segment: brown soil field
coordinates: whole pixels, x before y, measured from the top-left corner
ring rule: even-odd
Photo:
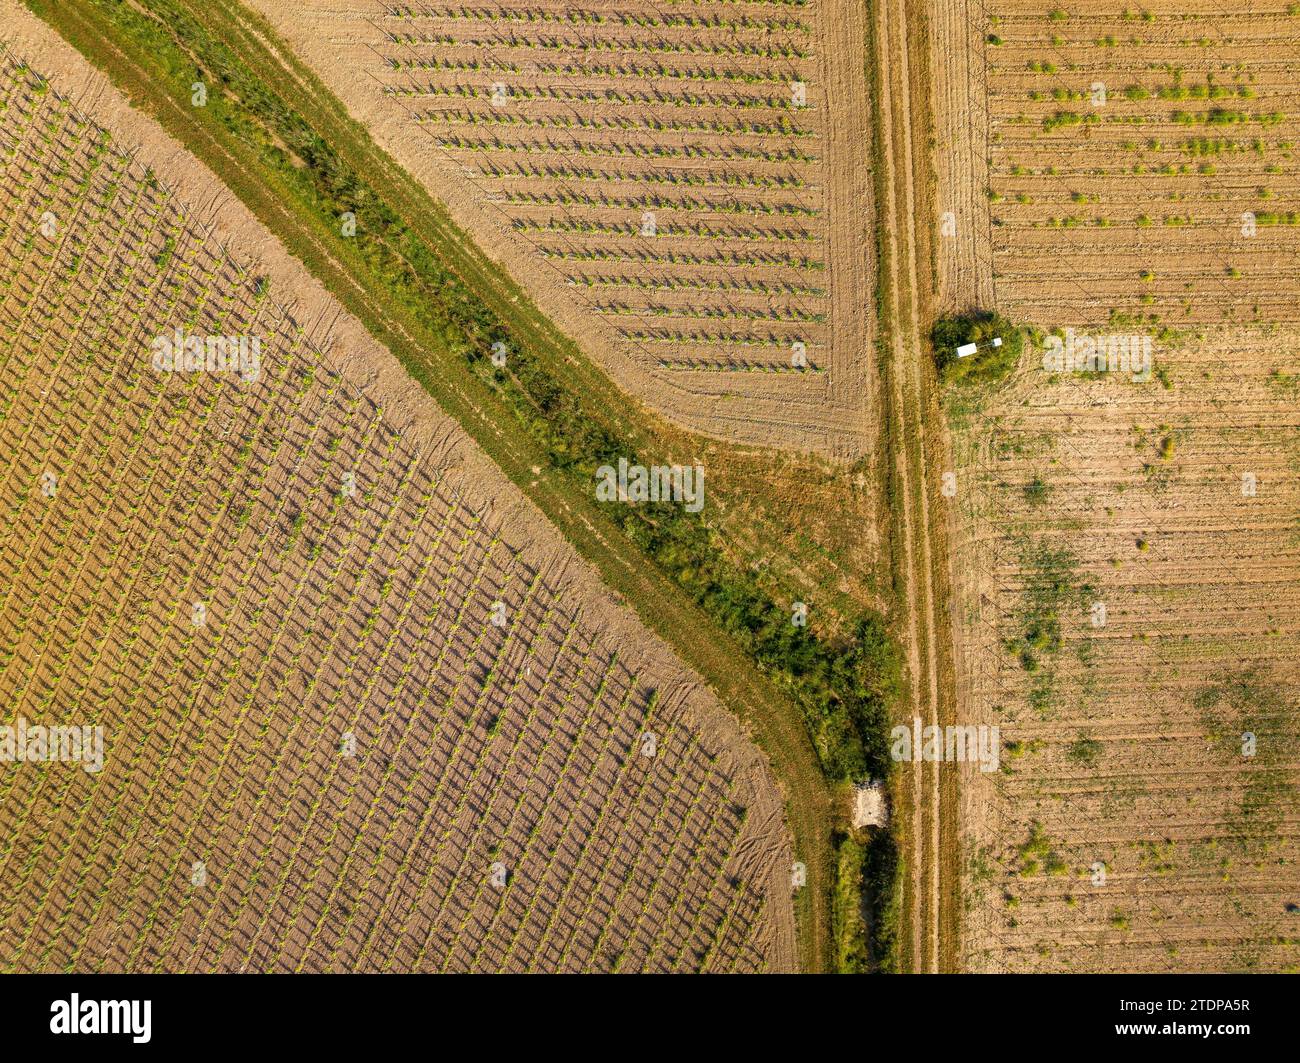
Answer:
[[[935,292],[941,310],[990,309],[1043,329],[1150,335],[1154,365],[1150,380],[1114,373],[1050,373],[1032,348],[1011,381],[997,390],[945,396],[956,491],[950,505],[959,722],[1000,727],[1001,771],[942,766],[961,785],[963,968],[992,971],[1193,971],[1294,969],[1300,960],[1294,923],[1300,722],[1296,714],[1297,553],[1295,475],[1300,462],[1295,382],[1295,258],[1296,15],[1284,4],[997,3],[980,9],[949,0],[934,15],[936,159]]]
[[[202,166],[140,114],[39,23],[6,1],[0,123],[1,482],[0,687],[10,721],[102,726],[104,770],[65,763],[6,763],[0,771],[0,961],[7,970],[790,970],[796,965],[788,838],[779,795],[763,758],[700,680],[620,606],[523,497]],[[253,381],[227,372],[156,372],[150,340],[179,328],[187,334],[259,337],[262,363]]]
[[[861,163],[869,116],[862,56],[866,12],[845,0],[765,0],[721,5],[685,0],[650,8],[603,0],[576,8],[548,0],[520,8],[489,1],[479,5],[257,0],[249,6],[261,13],[384,148],[448,206],[454,220],[523,285],[541,308],[630,394],[683,426],[713,437],[856,460],[870,451],[875,432],[868,293],[871,289],[870,173]]]
[[[1104,322],[1115,314],[1168,325],[1295,321],[1300,198],[1294,154],[1300,138],[1300,13],[1284,2],[1261,5],[1253,0],[1129,5],[1092,1],[1057,4],[1004,0],[966,18],[955,3],[944,4],[950,50],[965,46],[967,59],[943,65],[947,118],[939,127],[953,139],[942,169],[951,178],[938,208],[957,213],[957,239],[941,242],[942,273],[951,305],[994,305],[1011,317],[1044,325]],[[972,269],[985,258],[984,241],[992,245],[992,299]]]
[[[985,61],[987,22],[983,9],[971,0],[941,0],[931,8],[931,38],[935,128],[932,141],[938,216],[933,223],[938,233],[933,270],[937,307],[942,312],[961,312],[971,308],[994,306],[992,243],[988,196],[989,172],[987,67]]]
[[[1281,329],[1207,330],[1155,351],[1162,374],[1142,383],[1116,374],[1050,374],[1028,356],[1007,390],[956,416],[957,633],[961,648],[961,719],[1000,727],[1002,766],[997,773],[962,770],[967,967],[995,971],[1243,971],[1297,969],[1300,949],[1293,907],[1300,895],[1300,708],[1296,695],[1300,625],[1300,414],[1296,334]]]

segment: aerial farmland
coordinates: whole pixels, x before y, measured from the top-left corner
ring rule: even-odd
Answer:
[[[969,76],[948,72],[951,123],[972,127],[942,159],[953,189],[982,185],[983,195],[948,200],[956,230],[938,241],[942,298],[953,311],[986,304],[1035,328],[1021,363],[1001,385],[950,392],[946,401],[952,432],[959,695],[968,720],[1001,725],[1005,765],[997,777],[968,773],[963,796],[967,964],[982,971],[1292,971],[1300,960],[1294,928],[1297,717],[1295,476],[1297,451],[1295,162],[1294,10],[1243,5],[993,5],[974,33],[954,24],[944,32],[967,46]]]
[[[986,722],[999,723],[1006,750],[1000,774],[968,778],[970,962],[980,970],[1265,970],[1295,967],[1298,952],[1287,906],[1297,886],[1295,820],[1297,563],[1295,471],[1300,435],[1294,390],[1281,383],[1297,370],[1293,344],[1237,332],[1218,332],[1163,354],[1172,384],[1074,380],[1031,368],[957,438],[960,538],[965,579],[959,603],[967,705]]]
[[[749,0],[721,5],[693,0],[653,9],[603,2],[576,9],[558,3],[459,5],[313,2],[306,5],[253,4],[394,155],[447,197],[454,215],[491,253],[516,266],[543,307],[572,324],[586,351],[628,389],[689,428],[724,437],[857,459],[869,449],[873,412],[863,399],[872,368],[862,349],[869,334],[860,292],[868,280],[870,246],[851,236],[870,219],[866,177],[840,145],[866,137],[865,73],[850,66],[842,35],[862,31],[862,13],[836,0]],[[831,107],[828,90],[844,98],[845,107]]]
[[[562,552],[509,531],[478,485],[401,435],[370,393],[351,385],[270,293],[280,279],[233,260],[207,222],[59,91],[62,83],[9,56],[3,70],[6,129],[5,244],[5,699],[21,719],[76,705],[104,730],[107,761],[94,771],[7,771],[3,855],[7,970],[780,969],[792,963],[788,878],[769,780],[718,707],[685,688],[655,649],[624,646],[631,630],[575,599]],[[179,333],[259,337],[224,376],[174,367],[158,374],[156,337]]]
[[[399,978],[390,998],[357,974],[1028,973],[1026,1015],[1069,1013],[1082,1038],[1116,1008],[1103,979],[1062,995],[1052,974],[1269,974],[1300,971],[1300,635],[1299,5],[968,0],[474,0],[0,0],[0,971],[49,975],[151,975],[163,1001],[175,975],[331,973],[362,1008],[423,1011],[427,981]],[[920,995],[876,978],[879,1013],[987,1018],[1007,980],[965,978]],[[79,1018],[74,997],[50,1033],[150,1035]],[[1180,990],[1154,981],[1118,1010],[1173,1010]],[[1201,1026],[1121,1029],[1110,1032],[1201,1036]],[[1223,1009],[1258,999],[1225,981]],[[215,980],[243,1002],[249,979]]]

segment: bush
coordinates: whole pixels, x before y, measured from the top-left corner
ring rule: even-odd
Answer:
[[[1072,760],[1089,768],[1094,767],[1103,750],[1102,744],[1088,733],[1080,732],[1077,738],[1067,749],[1067,756]]]
[[[832,926],[835,945],[835,972],[840,973],[868,973],[872,970],[867,928],[863,913],[863,884],[866,849],[851,837],[842,837],[838,844],[834,902],[832,910]]]
[[[863,867],[863,880],[868,902],[868,940],[871,958],[871,969],[878,973],[896,973],[898,969],[898,936],[901,914],[903,866],[896,839],[891,831],[880,830],[872,832]]]
[[[936,323],[930,336],[940,377],[944,384],[961,386],[995,383],[1006,377],[1018,364],[1024,345],[1024,331],[996,313],[979,311],[960,316],[943,318]],[[970,342],[978,343],[980,349],[973,355],[959,360],[955,348]],[[1001,338],[1001,347],[993,347],[992,339]]]
[[[1045,503],[1050,493],[1050,486],[1040,477],[1036,477],[1025,485],[1023,491],[1026,502],[1032,506],[1037,507]]]

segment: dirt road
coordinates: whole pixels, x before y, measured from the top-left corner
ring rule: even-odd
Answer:
[[[919,716],[925,726],[953,723],[955,713],[950,622],[946,500],[939,491],[947,456],[927,335],[932,319],[931,243],[934,233],[932,144],[930,140],[928,31],[926,12],[901,0],[878,0],[874,6],[872,54],[880,127],[876,155],[881,233],[881,357],[887,366],[885,384],[893,478],[896,589],[906,615],[903,630],[908,649],[910,707],[905,716]],[[907,865],[902,914],[911,939],[903,942],[901,960],[906,969],[928,972],[954,970],[958,953],[958,849],[956,829],[957,779],[941,764],[904,767],[904,786],[910,787],[911,807],[904,815],[903,840]]]

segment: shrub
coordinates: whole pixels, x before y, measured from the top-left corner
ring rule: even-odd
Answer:
[[[968,314],[940,319],[932,329],[931,340],[938,370],[945,385],[966,385],[995,383],[1006,377],[1018,364],[1024,345],[1023,330],[999,315],[989,312],[977,311]],[[971,342],[978,343],[979,349],[974,355],[958,359],[955,348]],[[1001,347],[992,346],[993,338],[1001,339]]]
[[[1036,476],[1033,480],[1026,484],[1023,489],[1026,502],[1032,506],[1041,506],[1046,500],[1050,492],[1050,486],[1040,477]]]
[[[1103,749],[1101,743],[1086,732],[1080,732],[1077,738],[1067,749],[1067,757],[1087,767],[1094,767]]]

